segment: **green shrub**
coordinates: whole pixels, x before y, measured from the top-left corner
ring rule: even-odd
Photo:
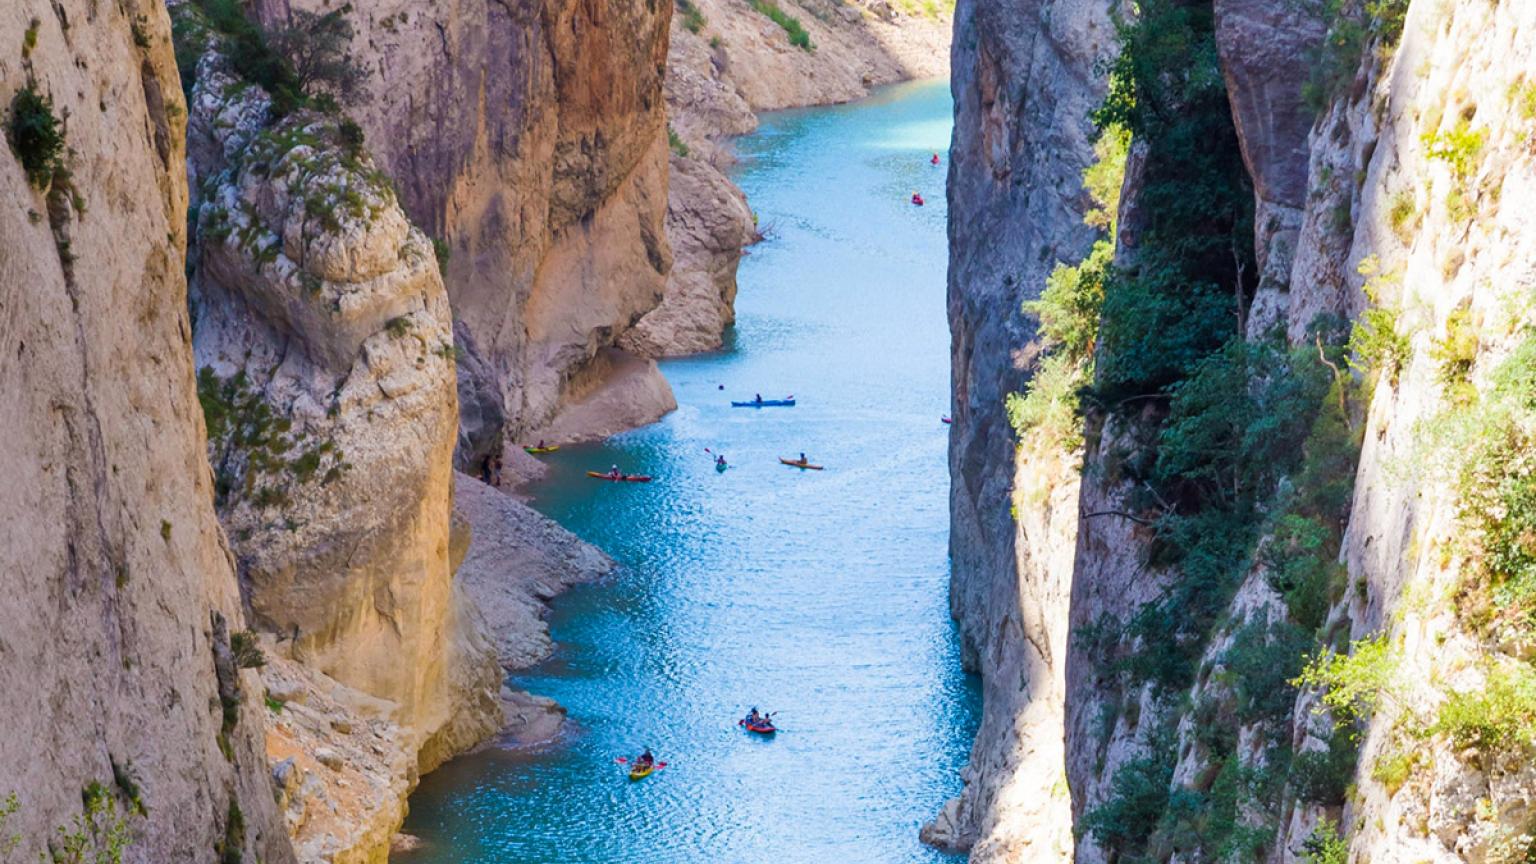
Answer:
[[[1528,122],[1536,120],[1536,81],[1528,81],[1511,86],[1510,100],[1520,117]]]
[[[1390,199],[1388,214],[1389,224],[1394,233],[1405,246],[1410,244],[1419,225],[1419,214],[1412,190],[1402,190]]]
[[[784,11],[775,0],[749,0],[753,9],[771,19],[786,32],[790,44],[809,52],[815,50],[808,33],[798,19]]]
[[[1322,689],[1322,703],[1331,710],[1337,723],[1367,718],[1384,698],[1392,698],[1399,686],[1398,677],[1400,657],[1384,633],[1352,642],[1350,653],[1340,654],[1326,647],[1308,660],[1302,672],[1292,683],[1301,686]]]
[[[1464,306],[1456,309],[1447,318],[1445,336],[1432,341],[1430,355],[1437,365],[1438,378],[1449,399],[1456,403],[1467,403],[1476,397],[1470,378],[1477,356],[1479,344],[1478,333],[1472,322],[1470,310]]]
[[[682,26],[691,33],[699,34],[706,25],[707,21],[695,3],[690,0],[676,0],[677,9],[682,13]]]
[[[1322,751],[1309,751],[1296,754],[1291,763],[1290,772],[1291,787],[1298,800],[1329,806],[1340,806],[1345,803],[1358,758],[1358,743],[1353,735],[1337,731],[1329,740],[1327,749]]]
[[[66,148],[65,135],[61,123],[54,114],[51,97],[38,91],[35,84],[29,83],[13,96],[7,127],[7,136],[11,149],[21,163],[29,182],[38,189],[48,189],[56,176],[65,170],[63,161]]]
[[[1349,845],[1347,840],[1340,835],[1337,823],[1325,817],[1320,820],[1302,846],[1302,861],[1306,864],[1349,864]]]
[[[52,864],[121,864],[124,852],[131,846],[131,835],[125,819],[118,809],[117,801],[110,791],[99,782],[92,782],[82,792],[83,812],[75,816],[68,826],[59,826],[54,837],[49,842],[49,851],[44,859]]]
[[[1387,55],[1394,49],[1401,37],[1410,0],[1366,0],[1362,4],[1345,0],[1322,0],[1321,11],[1328,28],[1326,37],[1309,59],[1310,74],[1302,93],[1305,103],[1318,114],[1354,80],[1360,69],[1367,47],[1374,44],[1381,55]]]
[[[440,270],[446,271],[446,268],[451,258],[451,248],[447,242],[439,238],[431,238],[435,256],[439,265]]]
[[[1231,647],[1220,658],[1225,670],[1224,680],[1229,682],[1235,694],[1237,719],[1244,723],[1264,722],[1280,724],[1288,720],[1294,706],[1296,691],[1290,682],[1301,670],[1311,641],[1310,634],[1286,622],[1271,623],[1266,617],[1256,615],[1235,632]]]
[[[1486,137],[1486,129],[1471,130],[1469,120],[1462,118],[1451,129],[1441,132],[1426,132],[1422,139],[1429,158],[1447,163],[1451,169],[1453,177],[1461,184],[1469,180],[1476,174]]]
[[[1362,288],[1370,305],[1353,324],[1348,343],[1349,365],[1363,376],[1370,377],[1385,375],[1392,386],[1396,386],[1400,373],[1411,357],[1411,336],[1401,329],[1397,311],[1385,305],[1385,294],[1398,280],[1396,273],[1382,271],[1379,259],[1373,255],[1361,260],[1356,272],[1368,278]]]
[[[233,632],[230,637],[230,647],[238,668],[260,668],[266,665],[266,660],[260,648],[258,639],[255,633],[249,630]]]
[[[1513,666],[1501,666],[1490,671],[1485,686],[1478,690],[1455,693],[1441,706],[1433,731],[1448,734],[1459,749],[1473,748],[1484,754],[1520,753],[1536,742],[1536,671],[1524,663]]]
[[[691,151],[686,143],[669,125],[667,131],[668,135],[669,147],[674,154],[682,158],[687,158]]]
[[[1147,755],[1127,762],[1114,773],[1109,797],[1101,804],[1084,815],[1081,828],[1103,847],[1128,855],[1143,848],[1161,819],[1169,803],[1171,778],[1174,766],[1174,748],[1170,736],[1164,735],[1149,745]]]
[[[1379,755],[1372,768],[1371,777],[1385,787],[1390,798],[1406,783],[1414,768],[1417,755],[1411,751],[1394,750]]]
[[[22,56],[23,60],[29,59],[36,46],[41,22],[39,18],[33,16],[30,20],[23,37]]]
[[[9,855],[20,842],[21,838],[19,834],[13,833],[7,833],[7,824],[11,816],[17,812],[20,806],[18,796],[12,792],[7,794],[5,798],[0,799],[0,855]]]
[[[1238,301],[1245,302],[1254,275],[1251,182],[1242,161],[1215,47],[1214,24],[1210,5],[1153,0],[1139,5],[1140,16],[1115,22],[1121,50],[1109,68],[1109,94],[1092,118],[1103,134],[1129,135],[1146,149],[1141,182],[1138,190],[1139,244],[1133,268],[1115,271],[1106,283],[1095,372],[1097,399],[1111,405],[1156,394],[1188,374],[1194,363],[1222,346],[1237,330]],[[1244,285],[1236,285],[1239,268],[1246,273]]]
[[[1269,585],[1284,598],[1292,620],[1308,634],[1316,632],[1324,622],[1332,602],[1331,592],[1342,580],[1344,568],[1336,561],[1338,537],[1323,520],[1294,513],[1285,513],[1276,522],[1262,555]],[[1299,674],[1299,667],[1289,675]]]

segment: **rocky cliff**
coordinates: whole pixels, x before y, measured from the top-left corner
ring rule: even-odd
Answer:
[[[433,245],[402,213],[390,178],[377,168],[356,124],[324,104],[328,90],[294,93],[263,78],[241,40],[252,38],[251,22],[191,3],[175,7],[179,53],[193,59],[188,172],[195,182],[193,334],[219,514],[233,541],[246,605],[268,640],[274,730],[267,743],[283,792],[282,802],[301,860],[382,861],[419,773],[494,734],[501,726],[500,675],[492,645],[455,584],[450,556],[451,464],[458,423],[452,323]],[[254,44],[275,52],[284,34],[275,30]]]
[[[365,131],[379,165],[395,180],[405,214],[442,246],[458,347],[461,413],[459,464],[463,466],[524,437],[545,437],[567,404],[601,382],[604,351],[660,300],[673,259],[665,234],[667,146],[663,82],[671,6],[624,0],[609,2],[370,2],[353,4],[353,52],[365,66],[360,96],[347,108]],[[620,376],[617,385],[648,396],[616,400],[631,413],[621,419],[627,427],[649,422],[673,406],[669,390],[652,366],[638,379]],[[265,0],[257,5],[268,23],[287,21],[292,10],[325,10],[325,4]],[[557,436],[591,438],[613,430]]]
[[[1219,0],[1213,4],[1148,3],[1120,29],[1115,62],[1075,69],[1110,73],[1097,119],[1101,138],[1118,130],[1131,139],[1112,260],[1037,241],[1019,254],[1050,248],[1074,278],[1034,278],[1021,289],[1044,332],[1089,331],[1091,384],[1067,400],[1052,374],[1064,340],[1047,338],[1040,358],[1024,332],[1004,335],[982,369],[989,376],[1034,370],[1014,405],[1021,472],[982,445],[986,421],[966,417],[975,334],[1018,304],[975,277],[1010,249],[953,206],[952,296],[990,306],[956,320],[956,541],[977,547],[956,557],[957,615],[979,652],[988,703],[964,798],[935,825],[975,826],[979,860],[1522,861],[1531,844],[1531,674],[1525,586],[1530,470],[1520,453],[1530,426],[1530,245],[1536,241],[1518,202],[1529,201],[1536,102],[1530,41],[1536,9],[1518,4],[1397,2],[1323,13],[1308,6]],[[1061,822],[1012,805],[993,779],[1042,750],[1037,738],[1061,740],[1075,844],[1047,856],[1041,842],[1062,836]],[[1059,511],[1070,473],[1039,453],[1059,403],[1072,407],[1083,451],[1076,524],[1051,532]],[[1013,627],[965,596],[1024,598],[1018,621],[1071,619],[1064,660],[1016,674],[1008,656],[1040,657],[1050,628]],[[957,153],[986,139],[986,127],[965,122],[967,93],[994,89],[956,41]],[[1065,712],[1038,735],[988,736],[988,724],[1031,729],[1040,698],[996,699],[999,689],[1047,694],[1065,672]],[[1077,223],[1031,202],[1011,213],[1036,233]],[[1051,152],[1064,177],[1084,169],[1082,147]],[[955,159],[955,196],[986,175]],[[993,140],[1043,133],[1001,116]],[[1031,25],[1014,44],[1038,45],[1045,30]],[[1040,568],[1074,545],[1071,567]],[[1036,801],[1049,797],[1043,770],[1033,780]],[[1001,424],[1000,397],[981,404]],[[1011,480],[1016,518],[1003,520]]]
[[[1023,301],[1037,298],[1056,263],[1084,258],[1098,234],[1083,219],[1091,204],[1081,177],[1094,158],[1091,112],[1106,88],[1094,71],[1115,46],[1106,3],[962,3],[956,9],[952,80],[956,112],[949,173],[950,257],[948,305],[952,334],[951,543],[951,610],[961,624],[965,663],[984,679],[984,716],[966,773],[966,792],[924,831],[928,841],[973,851],[973,860],[1042,860],[1070,848],[1061,730],[1067,636],[1065,624],[1076,516],[1078,454],[1049,440],[1018,446],[1005,409],[1005,395],[1021,389],[1040,350],[1035,322],[1021,311]]]
[[[0,495],[0,570],[6,574],[0,607],[0,710],[6,718],[0,751],[0,852],[17,860],[108,860],[113,850],[131,862],[294,860],[277,814],[262,744],[265,709],[228,549],[215,516],[194,380],[184,274],[187,200],[183,142],[185,115],[165,10],[155,3],[22,2],[0,9],[0,94],[9,146],[0,149],[0,387],[6,395],[0,459],[9,481]]]

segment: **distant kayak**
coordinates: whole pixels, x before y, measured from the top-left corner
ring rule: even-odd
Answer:
[[[628,773],[628,778],[632,781],[637,781],[651,775],[656,769],[656,765],[654,764],[643,766],[634,766]]]
[[[603,480],[613,482],[629,482],[646,483],[651,482],[653,478],[648,475],[628,474],[615,477],[606,472],[588,471],[587,476],[594,479]]]
[[[949,425],[953,423],[952,417],[944,416],[940,418],[943,424]]]
[[[715,471],[724,473],[723,472],[729,469],[728,463],[718,462],[715,465]]]
[[[531,455],[538,455],[556,452],[561,448],[558,444],[551,446],[524,446],[524,451]]]
[[[911,203],[916,206],[925,206],[925,201],[921,195],[914,193],[911,199]]]
[[[779,461],[786,466],[795,467],[804,470],[823,470],[824,466],[796,460],[786,459],[780,456]]]
[[[776,733],[777,729],[770,720],[760,723],[754,723],[744,719],[737,722],[739,725],[751,732],[763,735],[770,735]]]
[[[774,400],[731,401],[732,407],[750,407],[754,408],[771,407],[794,407],[797,401],[792,397],[784,399]]]

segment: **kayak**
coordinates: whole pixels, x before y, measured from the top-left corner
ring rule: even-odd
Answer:
[[[777,730],[771,721],[758,724],[757,725],[744,719],[737,722],[739,725],[751,732],[763,735],[769,735],[774,734]]]
[[[779,461],[786,466],[795,467],[804,470],[823,470],[824,466],[793,460],[791,460],[780,457]]]
[[[944,416],[940,418],[942,423],[948,425],[953,423],[952,417]]]
[[[587,476],[594,479],[610,481],[611,482],[630,482],[647,483],[652,481],[652,477],[648,475],[640,475],[634,474],[622,475],[616,478],[605,472],[587,471]]]
[[[715,470],[722,473],[727,470],[729,466],[725,463],[719,463],[718,461],[715,465]]]
[[[632,781],[638,781],[652,774],[656,769],[655,762],[654,764],[642,767],[638,766],[633,767],[628,773],[628,778]]]
[[[751,407],[755,408],[770,407],[793,407],[797,404],[794,398],[781,399],[783,400],[741,401],[731,401],[732,407]]]
[[[558,444],[553,446],[538,447],[536,446],[526,446],[523,448],[529,455],[538,455],[556,452],[560,449]]]

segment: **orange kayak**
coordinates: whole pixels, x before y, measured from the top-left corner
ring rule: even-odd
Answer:
[[[791,460],[780,457],[779,461],[786,466],[795,467],[804,470],[823,470],[825,466],[812,464],[795,460]]]
[[[609,473],[592,471],[587,471],[587,476],[594,479],[604,480],[612,482],[631,482],[646,483],[651,482],[653,478],[648,475],[639,475],[635,474],[623,475],[616,478]]]

